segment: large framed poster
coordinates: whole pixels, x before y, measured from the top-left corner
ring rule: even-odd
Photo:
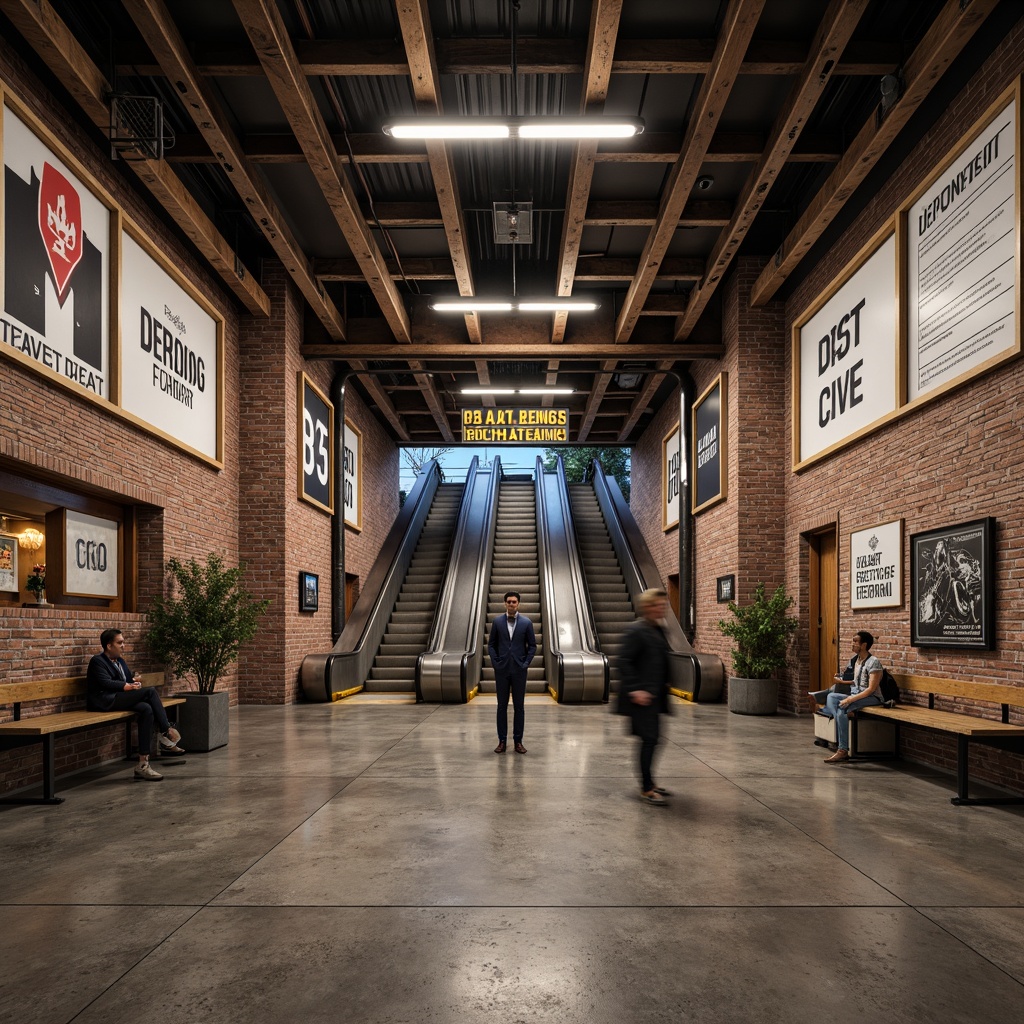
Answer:
[[[298,498],[330,514],[333,514],[334,468],[334,408],[328,397],[300,370],[297,377],[298,387]]]
[[[1003,97],[994,115],[990,112],[913,199],[907,211],[907,401],[948,388],[1021,351],[1017,319],[1019,208],[1018,97],[1015,93]]]
[[[991,650],[994,646],[994,519],[990,517],[914,534],[911,538],[911,645],[920,646]]]
[[[344,490],[344,523],[357,531],[361,530],[361,515],[362,503],[361,499],[362,459],[361,431],[346,417],[344,428],[343,458],[344,474],[343,486]]]
[[[135,418],[154,428],[163,436],[218,465],[223,465],[221,433],[223,323],[185,282],[134,236],[134,230],[121,232],[121,407]]]
[[[11,108],[12,98],[5,96],[2,106],[2,145],[4,169],[2,217],[2,331],[1,349],[64,386],[106,399],[110,398],[110,261],[113,209],[57,151],[48,134]]]
[[[869,608],[900,607],[903,601],[902,569],[903,565],[902,543],[903,539],[903,519],[852,532],[850,542],[850,607],[855,610]]]
[[[120,577],[119,564],[120,523],[69,509],[64,509],[64,595],[113,599],[118,598]]]
[[[694,403],[692,414],[691,451],[691,464],[694,468],[694,485],[692,493],[692,512],[696,514],[725,499],[727,495],[727,374],[722,372]]]
[[[663,531],[668,531],[679,525],[680,509],[679,505],[685,481],[682,457],[682,434],[681,425],[677,424],[662,440],[662,484]]]

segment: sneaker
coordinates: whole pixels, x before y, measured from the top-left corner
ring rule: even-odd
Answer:
[[[185,753],[184,749],[178,746],[176,741],[180,739],[180,735],[175,730],[175,737],[171,738],[170,732],[158,736],[161,753],[178,754]]]
[[[134,778],[149,781],[159,781],[163,779],[162,775],[154,770],[148,762],[136,766],[134,773]]]

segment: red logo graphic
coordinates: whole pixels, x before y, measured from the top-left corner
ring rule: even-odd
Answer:
[[[60,304],[63,305],[68,280],[82,257],[82,218],[80,196],[70,181],[48,162],[44,162],[39,194],[39,228],[47,253]]]

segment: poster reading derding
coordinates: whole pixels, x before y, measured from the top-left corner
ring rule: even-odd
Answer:
[[[2,107],[4,168],[3,199],[3,304],[0,333],[3,345],[56,374],[64,383],[109,398],[109,272],[110,211],[8,106]]]
[[[908,398],[912,400],[964,375],[995,356],[1016,350],[1015,295],[1017,277],[1016,256],[1016,102],[1011,101],[975,140],[944,168],[908,212]]]
[[[122,236],[122,349],[122,408],[177,441],[215,460],[218,456],[218,410],[219,380],[217,322],[126,232]]]

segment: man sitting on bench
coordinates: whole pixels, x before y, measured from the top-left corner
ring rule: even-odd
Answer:
[[[154,721],[159,729],[159,743],[165,752],[173,754],[185,753],[176,745],[181,735],[170,723],[157,690],[152,687],[143,687],[140,674],[131,672],[122,655],[125,643],[122,631],[111,628],[103,631],[100,638],[103,652],[92,657],[87,672],[88,708],[95,711],[134,710],[137,716],[139,761],[134,771],[135,778],[146,781],[160,781],[164,777],[149,765]]]
[[[825,759],[826,763],[834,764],[849,760],[849,713],[863,707],[883,704],[880,688],[884,668],[878,658],[869,653],[874,641],[873,635],[864,629],[853,635],[851,649],[854,656],[853,673],[849,694],[838,692],[830,692],[825,699],[823,714],[835,718],[837,750],[833,755]],[[844,683],[843,676],[835,675],[836,684]]]

